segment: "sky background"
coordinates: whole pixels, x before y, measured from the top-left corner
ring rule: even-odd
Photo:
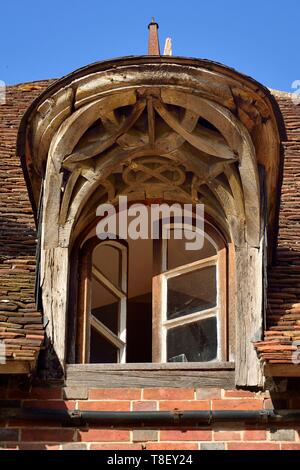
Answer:
[[[0,79],[10,84],[49,78],[58,78],[90,63],[114,57],[145,54],[147,50],[147,26],[153,15],[160,26],[159,31],[162,52],[166,36],[171,36],[173,43],[173,55],[204,58],[220,62],[252,77],[270,88],[291,91],[291,85],[294,80],[300,79],[299,58],[300,4],[299,0],[251,0],[247,1],[227,0],[128,0],[53,0],[49,1],[35,0],[6,0],[0,2]]]

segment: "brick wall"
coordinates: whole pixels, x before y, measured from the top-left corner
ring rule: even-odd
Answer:
[[[300,422],[298,427],[292,426],[282,427],[248,426],[241,422],[230,423],[197,429],[178,429],[174,428],[162,429],[106,429],[94,427],[72,428],[63,426],[54,422],[40,422],[24,420],[1,421],[0,422],[0,449],[37,449],[52,450],[64,449],[93,450],[99,449],[166,450],[233,450],[246,449],[277,450],[300,449]],[[45,408],[70,410],[121,411],[178,410],[249,410],[270,409],[279,404],[288,408],[292,405],[298,405],[297,396],[289,392],[285,401],[267,392],[254,393],[246,391],[224,390],[212,388],[200,389],[175,389],[169,388],[159,389],[88,389],[80,386],[63,388],[53,387],[34,387],[28,392],[15,388],[3,387],[0,391],[0,406],[31,408]]]

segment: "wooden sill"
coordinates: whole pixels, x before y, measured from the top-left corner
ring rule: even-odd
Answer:
[[[158,363],[136,364],[70,364],[66,366],[66,386],[87,385],[90,387],[111,388],[122,388],[135,387],[139,388],[148,387],[218,387],[228,389],[234,387],[234,363],[230,362],[224,362],[220,363],[209,362],[207,363],[166,363],[162,364]]]
[[[279,377],[300,377],[300,363],[299,365],[293,364],[265,364],[264,369],[264,375],[268,376]]]

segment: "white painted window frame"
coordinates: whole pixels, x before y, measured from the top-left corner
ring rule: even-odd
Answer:
[[[114,240],[102,241],[98,246],[110,246],[115,248],[118,250],[120,257],[119,269],[120,287],[118,287],[110,280],[97,268],[93,264],[92,269],[92,275],[95,280],[108,290],[119,300],[118,319],[118,335],[115,334],[90,312],[90,327],[92,327],[102,336],[118,349],[118,363],[125,364],[126,362],[126,348],[127,334],[126,327],[127,313],[128,277],[127,273],[128,261],[128,248],[117,241]]]
[[[160,306],[159,321],[160,334],[159,339],[160,345],[159,362],[167,363],[167,330],[203,319],[216,317],[217,321],[217,357],[213,360],[209,362],[213,363],[220,362],[225,360],[226,336],[222,330],[226,328],[224,319],[221,316],[221,298],[223,293],[221,291],[221,277],[219,249],[215,241],[211,236],[204,232],[204,237],[213,245],[217,252],[216,255],[171,269],[167,271],[167,247],[169,236],[167,232],[173,229],[181,228],[180,224],[163,224],[162,251],[162,265],[163,273],[155,276],[156,280],[153,284],[153,297],[158,297]],[[175,277],[210,266],[216,266],[216,305],[215,307],[197,312],[171,320],[167,320],[167,306],[168,280]],[[195,231],[195,227],[186,223],[184,227]]]

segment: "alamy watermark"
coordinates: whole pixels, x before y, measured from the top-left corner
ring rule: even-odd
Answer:
[[[186,250],[199,250],[203,247],[204,239],[204,204],[182,204],[177,203],[169,204],[164,203],[147,205],[140,203],[136,203],[128,206],[127,196],[119,196],[117,209],[113,204],[107,203],[99,205],[96,212],[97,217],[101,217],[96,228],[96,234],[100,240],[121,238],[126,240],[170,238],[170,229],[172,227],[175,239],[186,239],[185,246]]]

